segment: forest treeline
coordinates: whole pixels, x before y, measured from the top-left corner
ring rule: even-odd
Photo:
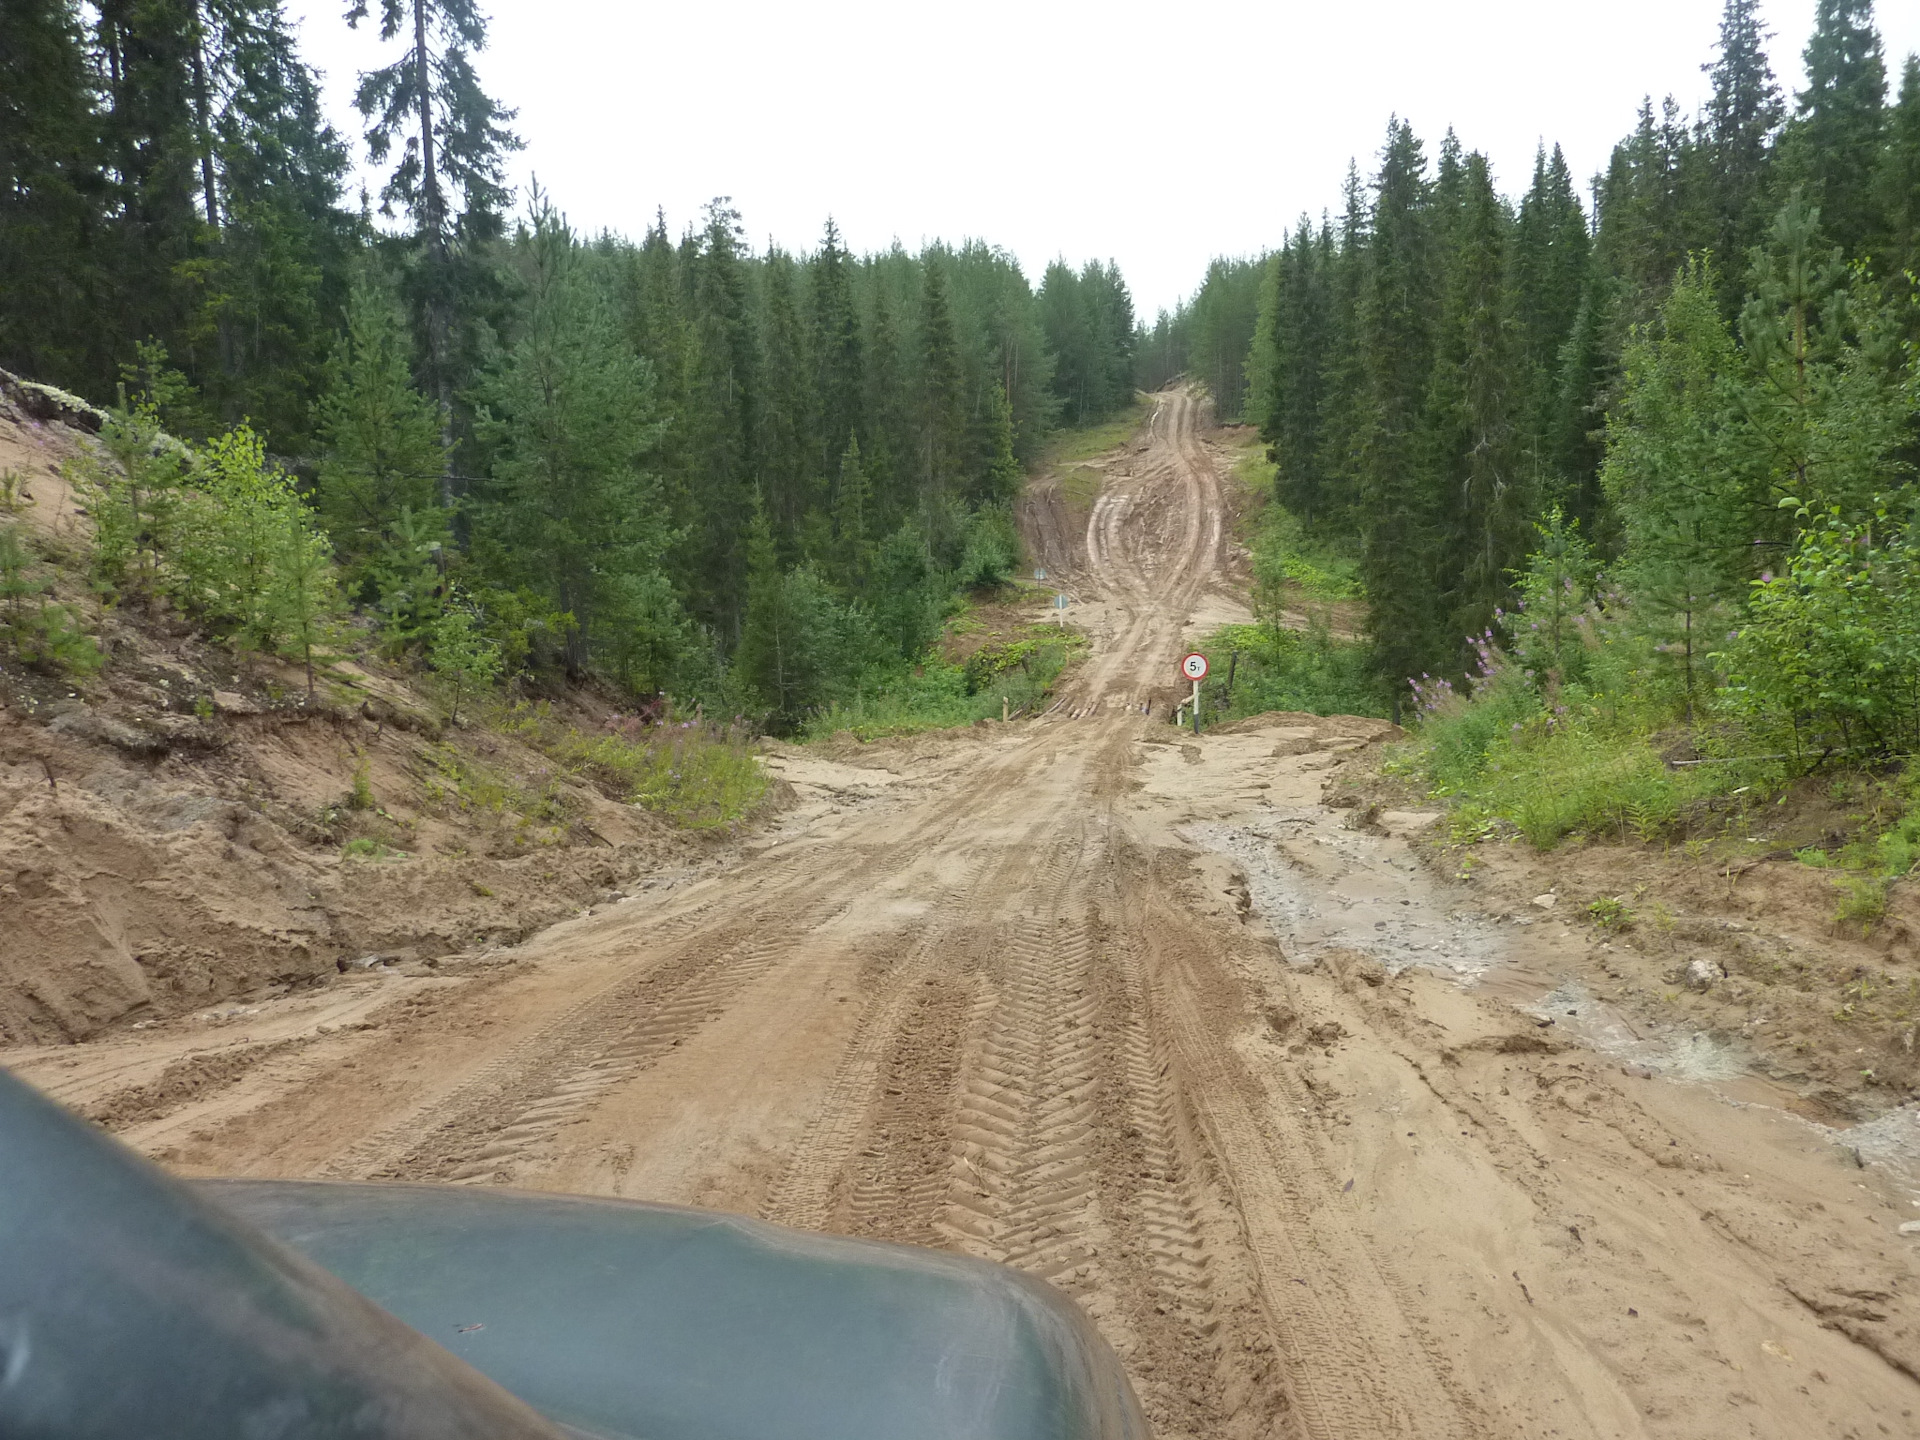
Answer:
[[[925,650],[956,587],[1004,578],[1017,556],[1009,501],[1052,427],[1095,420],[1131,402],[1136,325],[1125,281],[1113,264],[1049,265],[1036,291],[1008,253],[979,242],[853,255],[829,219],[810,253],[750,246],[740,214],[723,198],[677,234],[663,215],[640,238],[575,234],[552,196],[510,194],[504,178],[515,116],[484,93],[473,68],[487,25],[474,0],[351,0],[342,22],[377,31],[390,62],[359,79],[366,154],[386,177],[378,196],[345,194],[353,144],[328,125],[290,25],[276,0],[17,0],[0,32],[0,368],[118,407],[111,445],[131,456],[162,430],[193,447],[188,460],[146,467],[149,481],[195,495],[220,493],[240,467],[327,551],[331,594],[366,618],[391,652],[432,662],[437,644],[491,647],[489,665],[604,676],[640,693],[698,695],[785,728]],[[99,586],[183,607],[245,638],[238,614],[214,616],[206,580],[162,522],[186,503],[156,509],[152,556],[98,558]]]
[[[1756,582],[1789,569],[1800,543],[1837,509],[1849,527],[1887,510],[1874,544],[1891,544],[1911,518],[1914,411],[1915,270],[1920,268],[1920,61],[1908,55],[1892,87],[1869,0],[1821,0],[1806,49],[1807,88],[1788,98],[1772,74],[1756,0],[1728,0],[1709,73],[1712,95],[1696,117],[1649,102],[1589,188],[1579,185],[1558,148],[1543,149],[1517,202],[1500,193],[1488,161],[1449,132],[1432,153],[1405,121],[1393,120],[1371,177],[1350,168],[1339,212],[1300,221],[1270,255],[1214,262],[1195,298],[1141,336],[1142,383],[1186,370],[1208,382],[1225,417],[1257,425],[1276,469],[1275,496],[1308,537],[1349,548],[1361,562],[1375,672],[1399,696],[1423,673],[1456,681],[1479,663],[1476,649],[1521,599],[1543,524],[1590,550],[1622,609],[1631,600],[1646,629],[1680,645],[1676,667],[1704,675]]]
[[[1419,716],[1412,763],[1463,805],[1454,828],[1469,840],[1505,819],[1543,845],[1570,831],[1652,837],[1746,804],[1822,767],[1864,767],[1877,823],[1907,816],[1844,863],[1867,872],[1845,918],[1871,920],[1890,880],[1920,861],[1920,773],[1898,765],[1920,747],[1920,60],[1910,54],[1891,77],[1869,0],[1820,0],[1805,50],[1806,88],[1788,97],[1773,76],[1756,0],[1727,0],[1702,112],[1648,104],[1584,194],[1558,148],[1542,150],[1517,201],[1501,194],[1488,161],[1448,132],[1432,155],[1404,121],[1393,121],[1371,178],[1350,168],[1339,212],[1301,221],[1270,255],[1215,262],[1195,298],[1141,337],[1143,379],[1184,371],[1205,379],[1226,415],[1258,427],[1273,474],[1273,498],[1254,548],[1261,589],[1353,576],[1366,613],[1363,648],[1265,626],[1245,633],[1262,704],[1302,694]]]

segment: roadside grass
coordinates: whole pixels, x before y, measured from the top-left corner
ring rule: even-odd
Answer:
[[[1596,704],[1571,695],[1550,706],[1519,677],[1508,673],[1482,686],[1471,700],[1450,699],[1420,720],[1413,739],[1388,757],[1388,771],[1420,778],[1456,809],[1509,823],[1537,849],[1548,850],[1569,836],[1655,843],[1721,830],[1782,788],[1787,777],[1778,760],[1744,758],[1739,733],[1705,727],[1679,732],[1661,702]],[[1671,765],[1666,758],[1683,736],[1697,763]]]
[[[1055,680],[1088,646],[1080,632],[1032,623],[1014,632],[971,648],[964,659],[940,657],[887,672],[869,673],[854,696],[817,713],[803,729],[803,741],[823,741],[845,730],[862,741],[961,726],[1008,716],[1033,715],[1046,708]],[[981,628],[966,611],[949,623],[949,639],[974,635]]]
[[[1093,466],[1081,464],[1057,470],[1057,482],[1062,493],[1075,513],[1089,511],[1097,500],[1105,478],[1105,470]]]
[[[1092,425],[1058,430],[1048,440],[1041,454],[1037,469],[1057,468],[1093,459],[1124,443],[1147,418],[1151,410],[1151,398],[1137,391],[1132,405],[1108,419]]]
[[[1240,488],[1242,504],[1233,507],[1238,538],[1245,542],[1250,542],[1254,525],[1263,511],[1272,503],[1277,465],[1269,459],[1265,447],[1256,441],[1242,449],[1228,469],[1228,479]]]
[[[1334,637],[1322,622],[1303,630],[1261,624],[1225,626],[1211,634],[1198,647],[1210,663],[1205,702],[1216,720],[1230,720],[1271,711],[1303,712],[1323,715],[1342,714],[1385,717],[1388,702],[1377,680],[1368,671],[1364,645]]]
[[[1920,873],[1920,772],[1909,762],[1907,768],[1895,776],[1844,775],[1827,782],[1828,798],[1848,809],[1847,817],[1856,827],[1844,843],[1832,848],[1816,845],[1795,851],[1795,858],[1807,867],[1833,871],[1836,900],[1833,922],[1840,927],[1858,926],[1864,937],[1885,914],[1893,882]]]
[[[1059,430],[1049,437],[1034,467],[1034,474],[1052,473],[1061,495],[1072,511],[1083,514],[1091,510],[1105,480],[1105,468],[1086,463],[1126,443],[1148,416],[1151,402],[1147,395],[1136,393],[1133,404],[1114,416],[1093,425]]]
[[[602,733],[589,733],[559,721],[545,704],[516,705],[497,727],[526,741],[574,774],[587,779],[610,797],[658,813],[684,829],[708,829],[746,818],[764,799],[768,783],[745,732],[680,715],[653,724],[636,717],[616,717]]]

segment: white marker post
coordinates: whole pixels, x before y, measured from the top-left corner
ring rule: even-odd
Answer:
[[[1200,709],[1201,684],[1208,672],[1208,662],[1205,656],[1198,652],[1192,652],[1183,657],[1179,666],[1182,677],[1191,681],[1193,688],[1191,698],[1191,726],[1196,736],[1200,733],[1199,713]]]
[[[1064,615],[1069,603],[1069,597],[1063,593],[1057,593],[1054,603],[1056,609],[1057,621],[1060,628],[1064,629]]]

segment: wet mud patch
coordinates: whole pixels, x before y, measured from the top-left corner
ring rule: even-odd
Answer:
[[[1577,979],[1566,979],[1536,1001],[1519,1007],[1546,1025],[1560,1038],[1621,1062],[1628,1073],[1699,1082],[1729,1081],[1749,1072],[1752,1058],[1743,1050],[1702,1031],[1631,1017],[1594,995],[1590,988]]]
[[[1461,906],[1416,858],[1404,841],[1343,828],[1337,813],[1316,807],[1278,807],[1228,821],[1191,823],[1178,832],[1189,842],[1231,859],[1243,872],[1252,908],[1267,925],[1291,965],[1312,966],[1330,951],[1357,951],[1378,961],[1391,973],[1421,965],[1466,982],[1480,977],[1500,958],[1504,940],[1484,914]]]

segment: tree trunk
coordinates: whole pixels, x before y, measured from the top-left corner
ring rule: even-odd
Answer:
[[[427,313],[429,379],[441,413],[441,443],[446,458],[439,484],[439,499],[444,508],[453,508],[455,478],[453,452],[451,388],[447,353],[450,341],[445,292],[449,274],[445,213],[435,158],[431,77],[426,25],[428,0],[413,0],[417,108],[419,115],[422,168],[422,224],[427,244],[430,273]]]
[[[210,90],[205,60],[205,28],[200,3],[195,3],[193,10],[193,36],[192,65],[204,205],[207,223],[210,229],[217,231],[220,225],[213,150]]]

